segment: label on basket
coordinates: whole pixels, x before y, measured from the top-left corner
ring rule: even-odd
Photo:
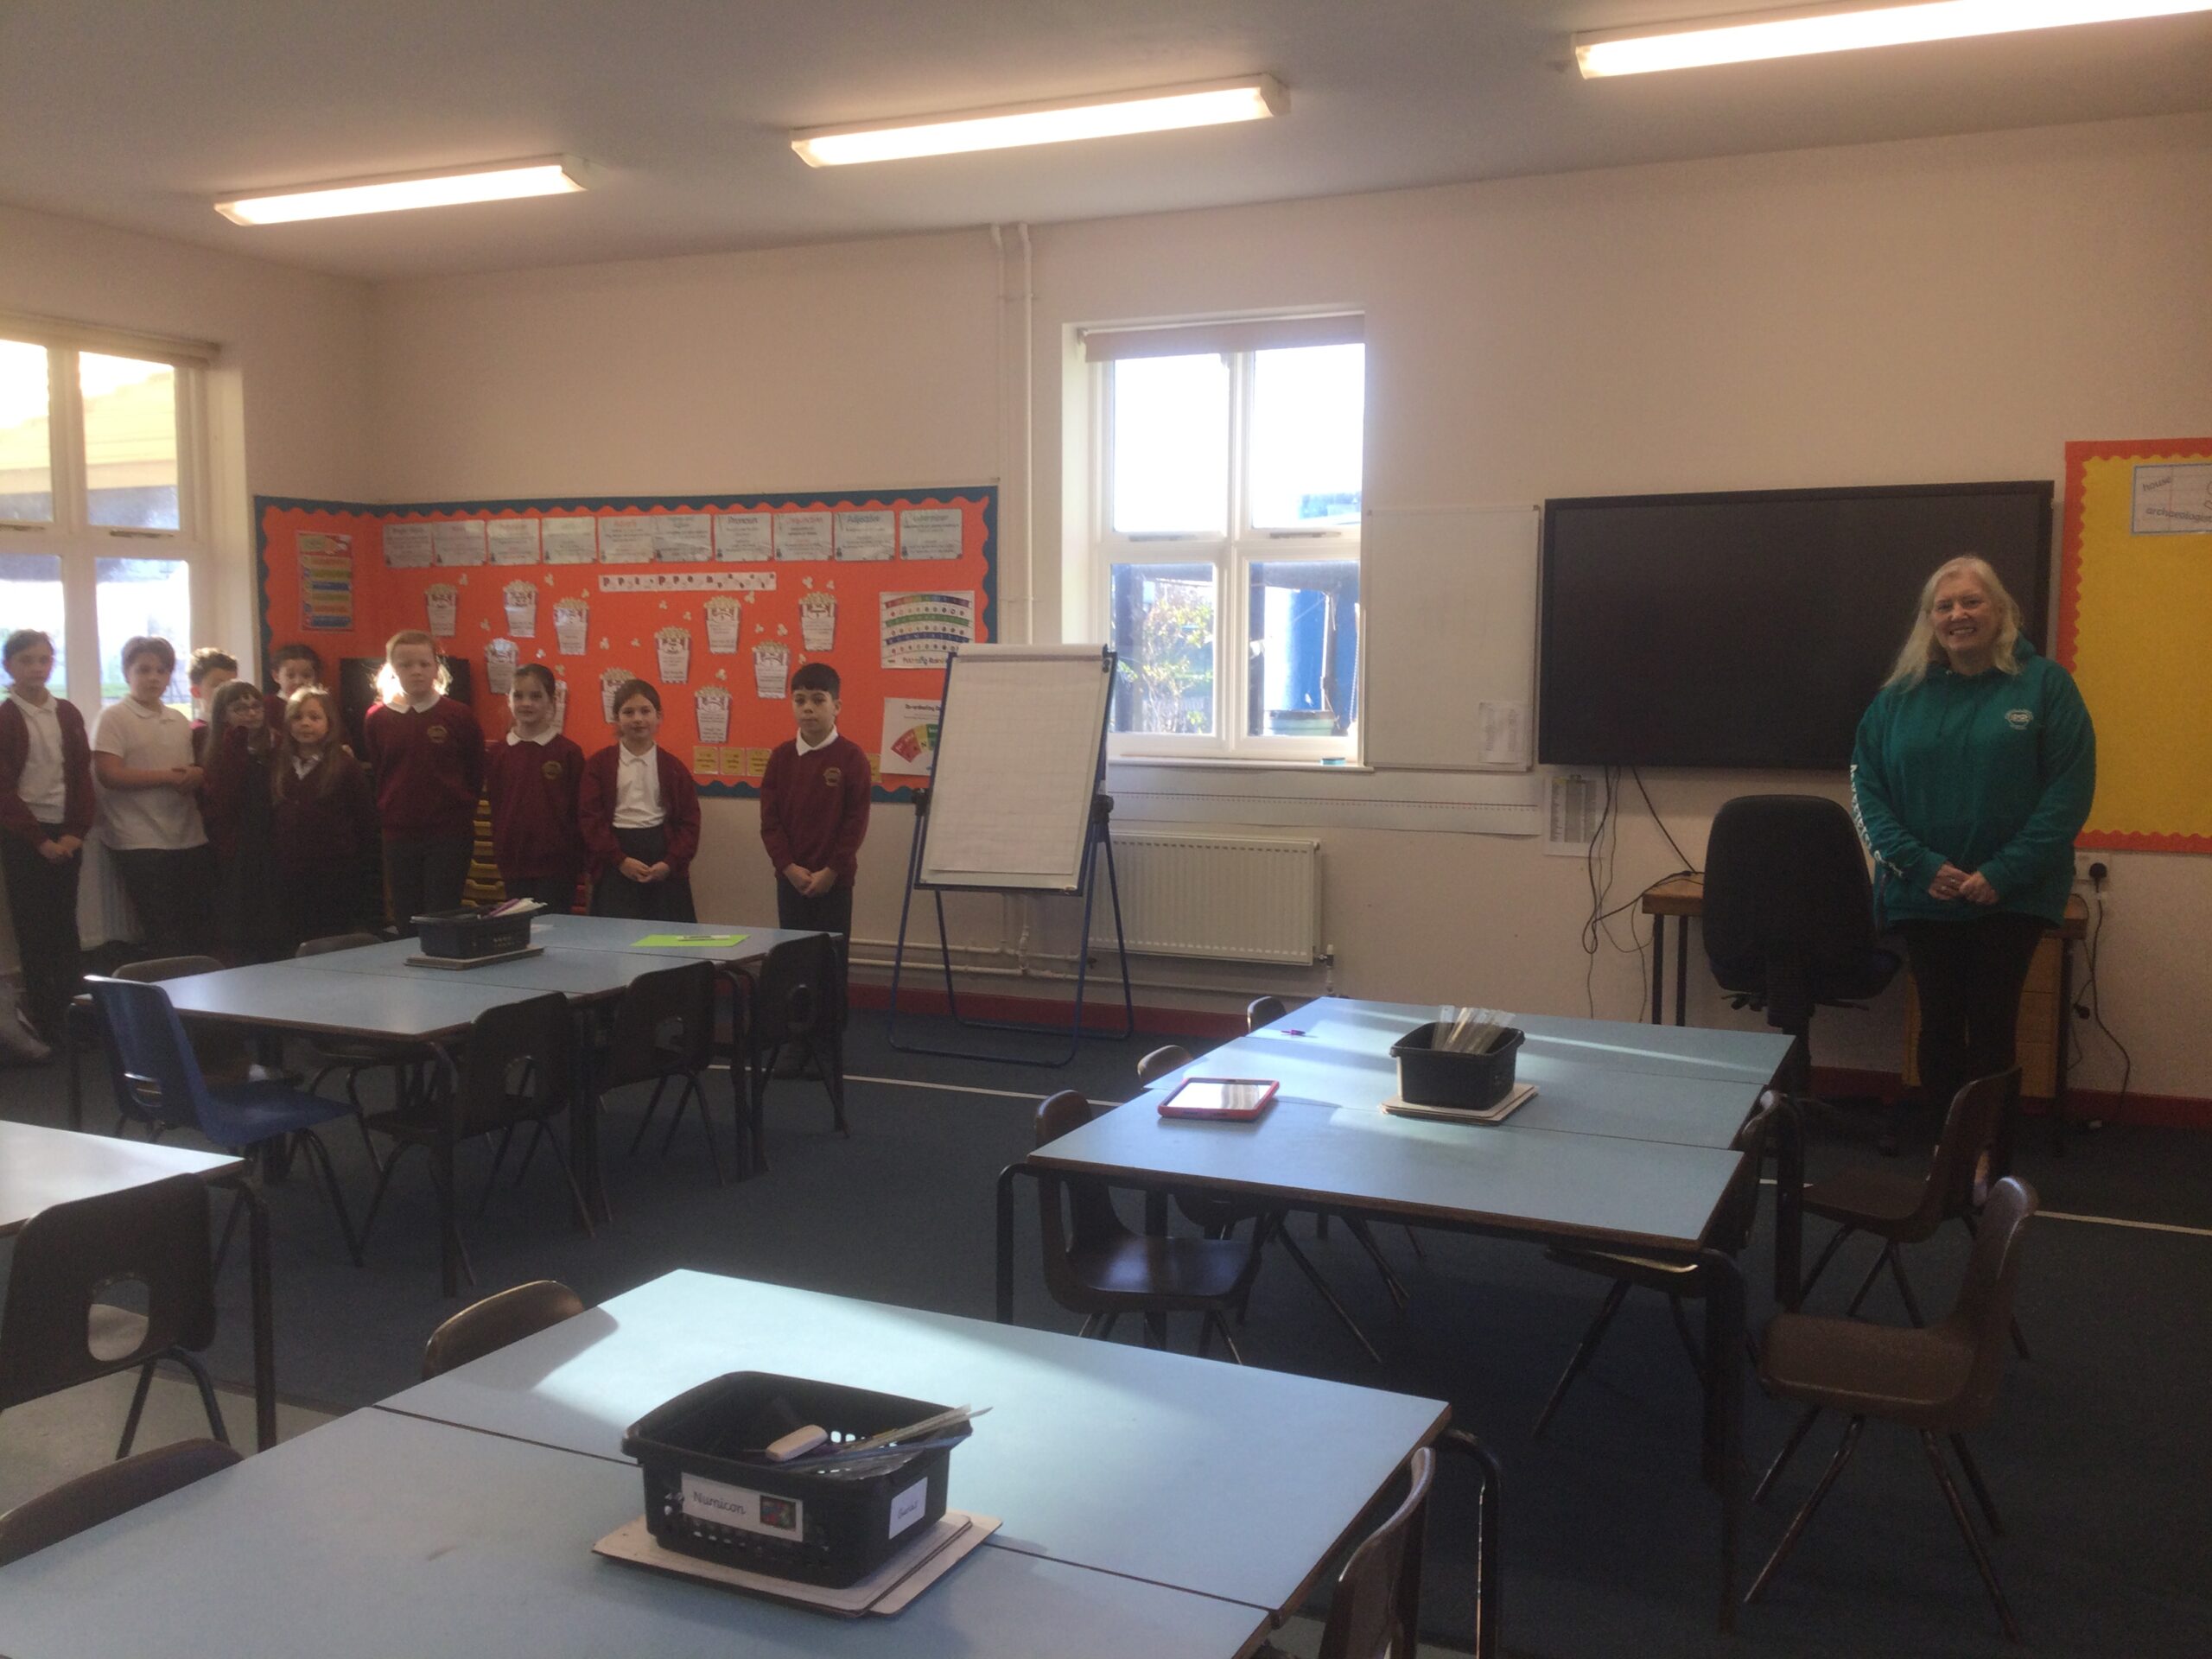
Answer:
[[[681,1506],[686,1516],[772,1537],[797,1541],[804,1536],[803,1503],[799,1501],[758,1492],[685,1473],[681,1477]]]
[[[893,1497],[889,1506],[889,1526],[887,1536],[895,1537],[921,1519],[926,1510],[928,1480],[925,1476]]]

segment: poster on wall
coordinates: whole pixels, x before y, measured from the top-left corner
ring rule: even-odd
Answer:
[[[654,527],[655,556],[662,563],[704,563],[712,559],[711,515],[702,512],[656,514],[651,520]]]
[[[385,567],[391,569],[422,569],[432,565],[434,554],[431,524],[418,523],[387,524],[382,527],[381,543]]]
[[[353,537],[345,534],[314,533],[300,535],[297,542],[302,626],[308,631],[346,631],[353,626]]]
[[[878,768],[881,773],[927,776],[933,771],[942,704],[940,701],[898,697],[884,699],[883,748]]]
[[[773,516],[765,512],[714,515],[714,543],[716,559],[727,563],[767,563],[774,559]]]
[[[893,669],[943,669],[953,646],[975,640],[976,595],[973,592],[886,592],[880,596],[881,666]]]
[[[879,562],[892,559],[895,550],[895,514],[887,510],[844,511],[836,514],[836,557],[843,562]]]
[[[540,540],[537,519],[512,518],[491,520],[486,529],[493,565],[531,565],[540,562]]]
[[[546,517],[538,520],[545,563],[552,564],[588,564],[596,562],[598,556],[596,519],[585,516]]]
[[[799,607],[803,648],[810,653],[827,652],[834,648],[838,605],[836,594],[826,590],[805,593],[800,600]]]
[[[959,558],[963,550],[963,516],[957,509],[907,509],[899,513],[899,556],[910,560],[949,560]]]
[[[486,523],[482,519],[442,521],[430,525],[435,563],[442,567],[464,567],[485,564],[486,558]]]
[[[601,518],[598,524],[600,556],[603,563],[650,563],[655,559],[656,535],[653,518],[642,516]]]
[[[782,512],[773,517],[776,557],[781,561],[826,561],[833,556],[832,512]]]

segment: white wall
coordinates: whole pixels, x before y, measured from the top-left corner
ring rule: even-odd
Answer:
[[[1289,306],[1354,303],[1369,317],[1368,500],[1376,507],[1529,502],[1555,494],[2059,476],[2065,440],[2188,434],[2212,429],[2212,339],[2202,296],[2212,263],[2212,118],[2193,117],[1675,165],[1038,229],[1033,335],[1039,616],[1058,616],[1064,342],[1072,324]],[[1006,423],[1022,394],[990,240],[977,233],[387,286],[374,296],[375,494],[397,499],[1006,480],[1004,613],[1021,601],[1022,447]],[[1327,925],[1344,991],[1580,1012],[1586,964],[1575,943],[1587,902],[1581,865],[1497,837],[1326,830]],[[2135,1090],[2212,1097],[2212,975],[2193,942],[2212,935],[2212,863],[2178,856],[2116,855],[2103,975],[2107,1017],[2135,1052]],[[749,804],[710,803],[702,896],[723,914],[763,915],[771,887]],[[1719,801],[1751,788],[1806,786],[1804,779],[1669,772],[1652,780],[1661,811],[1694,858]],[[907,815],[879,810],[855,926],[863,942],[893,931]],[[1893,995],[1876,1014],[1824,1019],[1818,1054],[1825,1063],[1894,1065],[1899,1023]],[[1624,830],[1617,899],[1675,863],[1638,807]],[[1641,1006],[1637,959],[1606,952],[1592,972],[1599,1013],[1627,1017]],[[2118,1068],[2094,1046],[2080,1080],[2109,1087]],[[1693,1018],[1726,1019],[1697,972]],[[1370,671],[1420,673],[1377,643]],[[1259,975],[1211,975],[1224,988],[1276,988]],[[995,931],[995,901],[980,900],[978,937]]]

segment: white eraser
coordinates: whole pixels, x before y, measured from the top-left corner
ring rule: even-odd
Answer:
[[[819,1426],[809,1425],[792,1431],[770,1444],[764,1451],[764,1455],[771,1461],[779,1463],[790,1460],[825,1444],[829,1438],[827,1431]]]

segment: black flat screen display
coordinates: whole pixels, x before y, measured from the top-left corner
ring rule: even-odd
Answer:
[[[1858,721],[1905,641],[1921,587],[1937,564],[1965,552],[1987,558],[2024,610],[2024,633],[2044,646],[2052,485],[2050,481],[1554,499],[1544,512],[1540,636],[1539,760],[1546,764],[1798,768],[1840,767],[1847,764]]]

